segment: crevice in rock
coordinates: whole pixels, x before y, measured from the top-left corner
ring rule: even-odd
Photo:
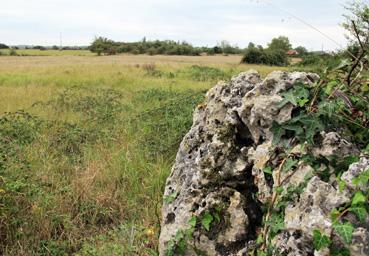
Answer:
[[[248,236],[244,239],[247,241],[256,240],[257,236],[256,232],[257,228],[262,226],[262,218],[263,214],[261,206],[263,206],[261,202],[257,200],[256,196],[255,196],[258,191],[257,187],[254,183],[254,178],[251,174],[251,170],[245,170],[245,175],[244,179],[245,181],[245,185],[240,185],[235,189],[244,196],[246,200],[246,204],[244,209],[249,219]]]
[[[252,166],[248,166],[244,171],[244,175],[239,178],[239,183],[235,185],[231,183],[232,184],[226,184],[231,187],[241,194],[245,199],[245,203],[243,207],[244,212],[246,213],[249,219],[249,224],[247,228],[248,232],[246,236],[240,237],[240,239],[226,246],[223,244],[216,244],[216,251],[220,253],[220,255],[229,255],[235,253],[244,248],[246,244],[253,243],[257,238],[257,229],[262,227],[262,221],[263,215],[262,208],[262,204],[256,197],[256,193],[258,192],[258,188],[254,183],[254,178],[251,173],[252,169]]]
[[[238,148],[247,147],[248,147],[254,144],[251,134],[248,128],[244,122],[242,121],[237,112],[234,112],[234,117],[236,118],[237,122],[236,126],[235,127],[235,144]]]

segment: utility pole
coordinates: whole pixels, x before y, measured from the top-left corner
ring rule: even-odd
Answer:
[[[62,50],[62,32],[60,32],[60,39],[59,37],[60,41],[60,46],[59,50]]]

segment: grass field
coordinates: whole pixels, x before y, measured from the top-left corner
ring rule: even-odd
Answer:
[[[253,68],[265,75],[276,68],[265,66],[239,65],[241,56],[205,56],[199,57],[171,56],[124,55],[99,57],[93,56],[72,56],[63,54],[63,56],[0,56],[0,255],[155,255],[159,230],[159,215],[165,179],[169,173],[180,140],[191,125],[193,109],[202,101],[205,90],[220,80],[227,80],[234,74]]]
[[[61,50],[63,51],[55,50],[49,50],[29,49],[19,49],[15,51],[17,52],[16,53],[21,56],[90,56],[94,55],[93,53],[88,50]],[[0,49],[0,53],[3,53],[3,55],[9,55],[10,51],[9,49],[2,49],[1,51]]]

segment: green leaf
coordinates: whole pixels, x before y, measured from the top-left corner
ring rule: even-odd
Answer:
[[[285,129],[283,129],[282,125],[281,125],[274,121],[270,130],[272,132],[273,136],[273,145],[275,145],[279,143],[281,138],[284,134],[285,133]]]
[[[282,187],[278,187],[275,189],[278,194],[281,194],[284,190],[284,188]]]
[[[325,93],[329,95],[330,95],[333,90],[337,85],[338,84],[337,81],[333,80],[333,81],[328,82],[325,88]]]
[[[298,103],[299,107],[304,107],[307,102],[309,102],[309,99],[302,99],[298,100]]]
[[[178,194],[178,192],[174,192],[169,195],[164,197],[164,201],[167,205],[168,204],[174,201],[175,197],[176,198]]]
[[[193,229],[196,225],[197,221],[197,217],[196,216],[192,216],[188,223]]]
[[[264,168],[263,171],[265,173],[273,175],[272,174],[272,168],[269,166],[268,166]]]
[[[345,243],[350,244],[352,241],[352,235],[354,228],[351,223],[347,222],[342,224],[337,222],[333,224],[333,226],[334,230],[339,234]]]
[[[361,191],[357,191],[359,192],[356,192],[352,200],[351,206],[352,205],[356,205],[361,203],[365,203],[367,199],[363,194]]]
[[[369,169],[365,170],[367,171],[362,172],[359,176],[354,178],[353,181],[354,185],[358,186],[358,185],[362,184],[363,185],[367,184],[369,180]]]
[[[345,189],[346,185],[346,182],[340,179],[338,179],[339,189],[340,193],[341,192]]]
[[[314,249],[318,251],[329,246],[331,243],[331,241],[329,237],[325,235],[322,235],[320,231],[316,229],[313,232],[313,241]]]
[[[257,251],[257,256],[266,256],[268,255],[264,252],[260,250]]]
[[[349,211],[354,213],[358,218],[360,222],[364,222],[366,217],[367,212],[364,206],[354,206],[349,208]]]
[[[285,163],[283,167],[283,171],[288,171],[292,169],[294,167],[296,167],[296,165],[298,162],[298,160],[293,160],[295,159],[288,158]]]
[[[292,89],[288,90],[288,91],[281,94],[282,95],[284,99],[279,105],[280,106],[282,106],[289,102],[295,106],[298,106],[298,102],[302,101],[303,100],[307,100],[305,103],[308,101],[309,95],[309,91],[302,85],[295,85]]]
[[[209,212],[206,212],[203,217],[202,220],[202,222],[201,222],[204,228],[208,231],[210,230],[210,226],[211,222],[215,219],[214,218]]]
[[[218,223],[221,221],[220,216],[218,212],[216,212],[215,214],[214,212],[214,217]]]
[[[346,248],[337,247],[333,247],[333,249],[331,246],[330,251],[330,256],[350,256],[350,251]]]

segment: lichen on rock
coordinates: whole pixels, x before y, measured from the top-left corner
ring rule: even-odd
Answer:
[[[340,190],[334,175],[328,181],[316,174],[316,169],[326,169],[330,171],[333,167],[328,164],[317,167],[303,161],[302,157],[328,158],[334,156],[360,155],[359,149],[347,139],[332,131],[321,131],[320,142],[310,148],[291,137],[284,139],[280,144],[288,142],[291,147],[290,152],[281,152],[280,146],[273,143],[275,135],[271,129],[275,123],[282,125],[292,119],[297,107],[289,102],[281,104],[284,99],[283,93],[293,88],[296,83],[309,87],[319,80],[319,76],[313,73],[295,72],[291,73],[278,71],[272,73],[262,80],[256,71],[250,70],[232,78],[230,82],[221,82],[208,91],[204,103],[195,110],[192,127],[181,142],[172,171],[166,182],[164,197],[172,200],[165,200],[162,209],[162,220],[159,249],[161,255],[248,255],[252,252],[256,252],[260,246],[259,236],[268,231],[268,224],[272,219],[268,205],[282,203],[282,198],[292,197],[280,206],[284,229],[277,232],[269,245],[283,255],[326,255],[327,249],[318,251],[314,249],[312,234],[316,228],[329,237],[335,232],[332,226],[331,211],[350,202],[353,193],[350,189],[352,177],[356,177],[368,167],[368,159],[362,159],[342,174],[341,180],[348,185],[344,190]],[[358,224],[352,238],[361,242],[350,248],[352,252],[367,252],[368,230]],[[183,232],[190,235],[178,242],[179,232]],[[273,171],[272,176],[264,171],[267,166]],[[297,190],[303,189],[291,197],[290,190]],[[177,245],[169,247],[176,238]]]

